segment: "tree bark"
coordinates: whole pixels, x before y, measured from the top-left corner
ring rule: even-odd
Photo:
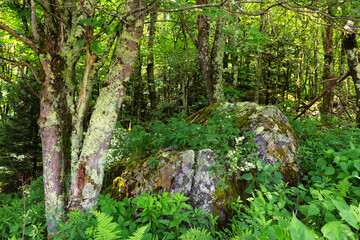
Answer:
[[[359,54],[358,43],[357,45],[356,34],[355,23],[352,21],[348,21],[348,22],[345,27],[347,31],[343,39],[343,44],[347,56],[347,60],[350,72],[351,75],[353,80],[356,93],[356,122],[358,127],[360,127],[360,73]]]
[[[143,100],[143,90],[142,75],[141,71],[143,62],[142,60],[141,51],[140,52],[141,47],[137,48],[139,49],[138,55],[134,65],[132,74],[130,78],[130,82],[132,83],[132,96],[131,111],[131,115],[136,117],[136,120],[139,121],[141,116],[141,108]]]
[[[156,27],[157,17],[157,12],[152,12],[150,15],[149,35],[148,46],[148,52],[149,50],[147,65],[147,79],[149,91],[149,95],[150,105],[151,109],[155,109],[155,108],[157,104],[157,99],[155,87],[154,65],[154,55],[153,50]]]
[[[217,24],[216,27],[215,35],[212,50],[211,57],[212,73],[211,75],[213,79],[213,84],[215,84],[214,89],[214,93],[213,97],[215,102],[220,102],[224,100],[224,96],[223,89],[224,87],[223,70],[224,52],[226,36],[225,32],[222,31],[222,29],[225,24],[225,19],[221,18]]]
[[[198,58],[200,65],[201,72],[203,77],[206,89],[208,101],[211,104],[216,102],[214,95],[215,88],[214,87],[214,82],[211,73],[211,63],[210,50],[209,37],[210,25],[206,16],[200,13],[197,17],[198,36],[197,41]],[[199,5],[204,4],[208,4],[208,0],[198,0],[195,2]]]
[[[110,69],[95,105],[90,121],[89,128],[85,137],[79,161],[72,163],[71,189],[70,206],[80,209],[93,209],[97,201],[97,196],[100,192],[102,184],[107,153],[111,138],[117,119],[119,106],[121,103],[125,94],[126,86],[131,74],[133,66],[137,58],[139,41],[141,36],[144,22],[144,14],[134,14],[129,17],[123,31],[117,40],[114,52],[109,69]],[[137,9],[142,6],[146,6],[142,1],[134,0],[128,3],[130,9]]]
[[[67,211],[77,209],[84,211],[92,210],[97,202],[97,196],[100,192],[103,179],[106,156],[112,134],[116,123],[119,107],[123,99],[128,80],[138,53],[138,45],[143,29],[146,4],[144,0],[127,0],[121,3],[126,12],[115,28],[116,32],[108,39],[106,48],[101,59],[91,50],[94,33],[93,28],[81,22],[95,16],[96,6],[96,0],[84,0],[79,2],[74,0],[64,1],[49,0],[42,2],[41,9],[45,12],[42,24],[38,24],[36,20],[36,12],[32,10],[32,29],[37,31],[39,40],[33,43],[30,39],[18,34],[5,24],[0,22],[0,28],[29,46],[38,56],[40,64],[39,82],[41,86],[40,97],[40,117],[38,121],[41,136],[45,197],[45,203],[47,215],[47,229],[50,237],[57,232],[56,221],[60,221]],[[113,52],[110,66],[91,115],[88,129],[83,128],[87,123],[85,116],[89,110],[89,103],[92,96],[92,89],[94,85],[94,72],[104,64],[111,50]],[[85,54],[84,72],[81,83],[75,78],[76,66],[84,52]],[[70,188],[67,194],[65,186],[70,173]],[[38,3],[35,1],[27,1],[30,10]],[[113,48],[115,37],[117,41]],[[72,8],[63,8],[70,5]],[[123,27],[118,27],[124,22]]]
[[[324,67],[323,80],[334,78],[334,63],[333,50],[334,46],[333,39],[333,27],[332,25],[329,25],[325,26],[325,33],[323,39],[323,48],[325,53],[324,60]],[[331,89],[330,91],[323,96],[323,102],[321,112],[323,114],[329,115],[331,113],[332,109],[334,94],[334,89]],[[326,89],[333,83],[327,81],[323,83],[323,88]],[[329,9],[329,14],[331,14],[330,10]]]

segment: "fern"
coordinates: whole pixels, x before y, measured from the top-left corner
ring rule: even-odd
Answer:
[[[97,224],[94,232],[95,232],[94,240],[107,240],[120,239],[120,235],[121,231],[117,229],[118,225],[117,223],[112,222],[113,218],[113,217],[107,215],[103,212],[102,212],[97,211],[93,212],[96,218],[97,222]]]
[[[340,197],[343,198],[347,197],[350,183],[349,184],[348,178],[346,178],[342,180],[336,187],[337,187],[337,191],[335,191],[335,194]]]
[[[128,237],[128,240],[138,240],[143,239],[145,233],[149,227],[150,224],[147,225],[142,227],[136,230],[136,231],[133,236],[132,235],[129,239]]]
[[[179,238],[182,240],[212,240],[214,239],[209,232],[205,229],[191,228],[184,234]]]

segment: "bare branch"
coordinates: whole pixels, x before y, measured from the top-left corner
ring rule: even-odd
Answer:
[[[181,12],[180,16],[181,22],[184,28],[190,37],[192,41],[196,48],[198,48],[198,44],[197,41],[194,36],[191,32],[187,24],[185,19],[184,18],[183,14]]]
[[[273,4],[264,9],[260,11],[252,12],[247,12],[242,9],[237,3],[234,3],[234,4],[240,12],[242,15],[253,16],[259,16],[264,14],[270,10],[272,8],[277,6],[281,6],[287,3],[288,2],[279,2],[274,4]],[[235,13],[237,12],[229,11],[227,12]]]
[[[192,9],[206,8],[211,7],[219,7],[223,5],[228,1],[226,0],[225,0],[220,3],[206,4],[205,4],[196,5],[185,7],[174,9],[159,9],[156,11],[161,12],[169,12],[167,13],[173,12],[177,12],[184,11]]]
[[[15,65],[21,66],[25,66],[29,68],[32,71],[37,82],[37,83],[42,84],[42,83],[39,78],[38,75],[38,73],[35,68],[28,63],[24,61],[20,62],[10,59],[0,56],[0,59],[10,62],[10,64]]]
[[[0,76],[0,80],[1,79],[8,83],[12,85],[20,88],[25,91],[29,92],[33,94],[37,97],[40,98],[40,97],[32,88],[28,88],[18,85],[20,84],[15,83],[12,81],[4,77]]]
[[[11,28],[1,22],[0,23],[0,29],[1,29],[9,33],[16,38],[26,44],[30,47],[37,53],[41,52],[40,51],[33,42],[26,38],[21,36],[13,31]]]
[[[298,107],[297,110],[303,108],[305,109],[295,117],[294,120],[295,120],[305,113],[312,105],[326,93],[331,89],[335,87],[336,85],[344,80],[351,75],[350,72],[350,70],[343,75],[337,79],[333,79],[334,83],[329,86],[329,87],[325,89],[315,98],[308,104]]]
[[[31,24],[33,35],[35,40],[39,40],[39,36],[37,31],[36,22],[36,10],[35,1],[33,0],[31,0]]]

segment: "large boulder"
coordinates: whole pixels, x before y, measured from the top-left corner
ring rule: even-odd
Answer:
[[[218,110],[223,111],[232,116],[236,116],[236,121],[243,132],[249,131],[255,135],[254,142],[258,145],[257,152],[259,158],[265,162],[272,164],[277,162],[281,162],[283,172],[291,171],[289,173],[296,169],[296,158],[298,143],[296,135],[284,114],[275,106],[270,105],[266,106],[261,106],[252,102],[241,102],[237,103],[216,103],[204,108],[190,116],[186,121],[190,124],[196,123],[207,124],[207,120],[211,117],[215,108]]]
[[[126,197],[135,197],[144,192],[159,193],[168,192],[172,193],[181,192],[190,199],[190,204],[194,207],[200,208],[215,215],[219,216],[224,220],[231,215],[230,202],[235,201],[242,193],[246,187],[244,185],[246,181],[239,181],[240,178],[230,178],[226,179],[227,189],[220,186],[219,177],[211,171],[211,166],[217,159],[213,151],[209,149],[180,151],[170,148],[159,150],[156,156],[139,159],[128,158],[114,166],[106,175],[113,179],[113,184],[109,189],[112,194],[120,199]],[[295,176],[297,143],[296,136],[291,126],[282,112],[274,106],[260,106],[254,103],[245,102],[236,104],[224,103],[211,105],[190,116],[187,120],[189,124],[196,123],[206,124],[215,109],[225,112],[231,116],[236,116],[235,120],[242,132],[251,131],[255,137],[253,141],[258,144],[257,155],[261,160],[270,164],[280,162],[284,180],[288,180]]]

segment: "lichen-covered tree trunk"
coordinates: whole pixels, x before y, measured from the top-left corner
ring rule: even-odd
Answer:
[[[339,91],[339,95],[340,101],[338,115],[338,119],[341,120],[345,107],[343,99],[344,95],[343,87],[344,85],[344,81],[340,82],[338,87]],[[344,44],[343,40],[340,47],[340,57],[339,72],[341,76],[344,74],[345,70],[345,61],[346,57],[344,45]]]
[[[116,124],[119,106],[123,99],[128,81],[134,64],[137,57],[139,41],[142,33],[143,23],[143,15],[138,13],[132,15],[128,18],[124,29],[117,40],[114,53],[104,85],[97,100],[84,141],[79,161],[72,163],[70,202],[70,206],[79,209],[93,209],[97,201],[97,196],[100,192],[102,184],[107,153],[111,137]],[[130,9],[138,9],[145,5],[140,1],[134,0],[129,3]]]
[[[352,21],[348,21],[347,25],[346,23],[345,29],[347,32],[344,37],[343,42],[344,47],[346,52],[348,65],[354,84],[356,92],[356,122],[358,127],[360,127],[360,72],[359,55],[359,51],[356,38],[355,23]]]
[[[41,92],[40,111],[40,117],[38,121],[41,136],[42,144],[43,175],[45,198],[46,213],[50,215],[48,218],[49,222],[47,228],[50,233],[55,225],[55,217],[58,221],[62,217],[60,212],[65,210],[64,168],[63,155],[63,148],[61,136],[61,116],[59,116],[60,105],[62,104],[59,97],[59,79],[56,79],[58,69],[54,69],[50,63],[54,61],[49,54],[42,54],[40,57],[41,62],[44,73],[44,80]],[[56,210],[57,216],[54,216]]]
[[[238,85],[239,73],[238,53],[237,52],[233,52],[231,55],[232,68],[233,74],[233,88],[236,89]],[[234,46],[236,50],[238,43],[238,33],[239,32],[235,31],[233,38],[230,39],[230,41]],[[235,16],[235,29],[239,29],[239,18]],[[240,61],[241,63],[241,60]]]
[[[323,46],[325,54],[324,59],[324,66],[323,81],[324,79],[323,88],[325,89],[332,85],[333,82],[329,81],[324,81],[329,79],[334,78],[334,63],[333,50],[334,46],[333,39],[333,27],[332,25],[329,25],[325,26],[325,32],[323,40]],[[321,110],[322,115],[323,114],[327,114],[328,116],[332,110],[333,100],[334,94],[333,89],[323,96],[323,102]],[[330,10],[329,9],[329,14],[331,14]]]
[[[92,210],[97,201],[96,197],[100,193],[107,151],[117,118],[118,109],[125,93],[126,86],[138,52],[138,43],[141,36],[147,4],[142,0],[128,0],[118,3],[124,14],[121,19],[115,20],[114,33],[107,37],[106,47],[102,52],[102,56],[98,56],[92,51],[93,42],[95,38],[92,23],[98,9],[96,0],[48,0],[41,3],[37,1],[24,1],[24,8],[33,9],[39,7],[36,11],[32,11],[32,29],[34,37],[30,39],[20,35],[0,21],[0,29],[13,36],[27,45],[35,52],[39,60],[39,73],[38,82],[41,86],[40,97],[40,117],[38,121],[41,135],[45,197],[45,202],[48,224],[47,229],[50,239],[57,231],[55,222],[61,220],[63,214],[76,208],[83,211]],[[111,63],[99,96],[92,98],[92,90],[94,83],[94,74],[108,59],[110,52],[112,53]],[[91,98],[96,101],[94,110],[92,112],[88,129],[85,116],[89,111],[89,103]],[[77,69],[85,69],[81,78],[75,74]],[[103,23],[100,34],[108,27],[107,23]],[[69,193],[65,189],[70,174]],[[77,66],[80,59],[86,61],[81,67]],[[35,15],[42,10],[41,19]],[[117,41],[114,47],[115,38]]]
[[[225,99],[224,98],[223,87],[224,89],[224,80],[222,76],[223,74],[223,65],[226,35],[224,31],[222,31],[223,26],[227,24],[224,23],[226,23],[225,18],[222,18],[217,24],[215,34],[211,56],[212,73],[213,83],[215,84],[214,89],[214,98],[216,102],[220,102]]]

